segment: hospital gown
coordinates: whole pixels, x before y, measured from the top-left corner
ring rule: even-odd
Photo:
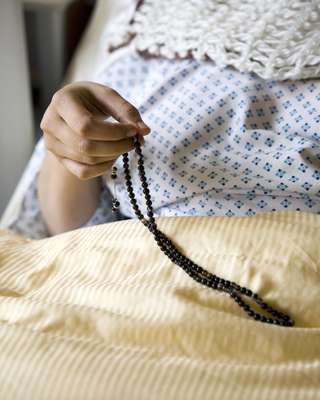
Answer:
[[[320,86],[319,79],[292,81],[265,80],[253,73],[240,72],[232,67],[218,67],[214,63],[190,60],[146,59],[129,48],[114,63],[99,66],[94,81],[112,87],[139,109],[143,119],[151,129],[151,133],[145,137],[144,153],[146,175],[156,216],[197,215],[224,216],[250,216],[257,213],[281,210],[295,210],[320,214]],[[49,236],[39,207],[36,178],[45,154],[44,142],[40,141],[25,172],[30,175],[30,185],[25,193],[19,216],[10,226],[12,230],[30,237],[39,238]],[[121,155],[115,164],[118,168],[117,197],[120,202],[120,214],[114,215],[111,211],[111,202],[113,183],[108,172],[103,178],[103,187],[98,208],[85,226],[110,222],[120,219],[135,218],[126,190]],[[137,168],[137,155],[130,151],[130,165],[135,193],[142,211],[146,210]]]

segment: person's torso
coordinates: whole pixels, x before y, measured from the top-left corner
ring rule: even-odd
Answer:
[[[156,215],[251,215],[257,212],[279,209],[288,209],[320,212],[320,80],[282,81],[264,80],[253,73],[242,73],[231,67],[219,68],[212,62],[199,62],[191,60],[144,59],[129,50],[97,75],[96,80],[112,87],[140,110],[142,117],[152,130],[145,138],[144,154],[146,174]],[[118,168],[117,194],[121,204],[120,211],[130,217],[135,217],[127,195],[120,156],[115,164]],[[145,210],[143,194],[136,164],[137,159],[134,152],[130,152],[130,166],[133,183],[140,207]],[[106,175],[106,185],[114,187],[110,177]]]

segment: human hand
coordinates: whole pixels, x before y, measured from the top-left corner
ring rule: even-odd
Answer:
[[[43,132],[46,148],[72,173],[82,180],[90,179],[102,175],[111,168],[113,164],[120,155],[134,148],[132,136],[138,135],[140,143],[144,142],[143,136],[151,131],[143,121],[137,109],[114,90],[106,86],[92,82],[78,82],[67,85],[55,93],[42,119],[40,126]],[[109,117],[113,117],[117,122],[105,121]]]

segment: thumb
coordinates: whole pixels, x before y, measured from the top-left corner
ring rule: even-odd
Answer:
[[[118,121],[124,123],[131,123],[137,127],[140,134],[145,135],[150,133],[150,129],[145,123],[142,119],[140,114],[136,107],[135,107],[129,102],[121,96],[118,92],[111,88],[102,85],[98,85],[100,90],[97,90],[95,94],[101,102],[111,116],[115,118]]]

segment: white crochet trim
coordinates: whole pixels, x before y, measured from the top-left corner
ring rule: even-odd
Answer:
[[[133,39],[134,47],[140,51],[146,51],[153,55],[173,58],[177,56],[182,57],[192,54],[195,59],[204,60],[208,57],[220,66],[230,65],[244,72],[252,71],[265,79],[302,79],[320,77],[320,5],[319,0],[146,0],[136,13],[134,23],[124,29],[121,34],[110,38],[110,43],[117,46],[131,35],[135,35]]]

